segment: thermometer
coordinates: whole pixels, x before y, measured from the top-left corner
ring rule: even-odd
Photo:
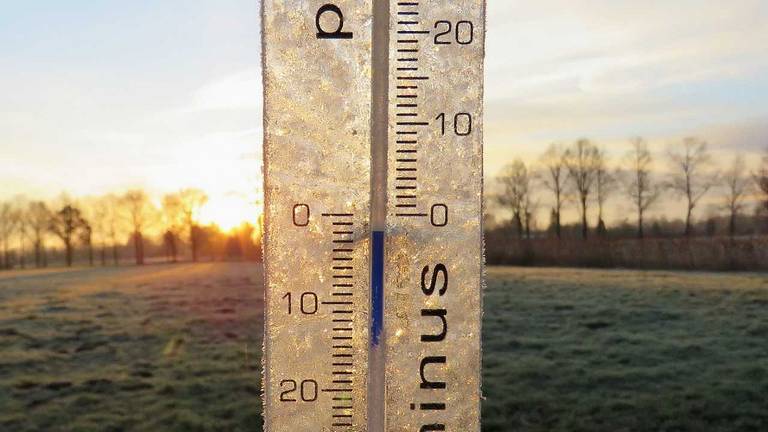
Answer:
[[[264,413],[267,432],[374,431],[479,431],[483,265],[482,222],[482,119],[485,6],[483,0],[262,0],[264,90],[265,272]]]

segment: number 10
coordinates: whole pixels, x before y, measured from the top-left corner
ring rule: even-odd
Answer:
[[[457,113],[453,119],[453,132],[459,136],[468,136],[472,131],[472,116],[468,113]],[[435,118],[440,122],[441,132],[443,136],[446,134],[446,117],[445,113],[441,113]]]

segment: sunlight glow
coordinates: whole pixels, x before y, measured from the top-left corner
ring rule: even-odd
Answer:
[[[253,225],[257,225],[259,216],[261,209],[257,206],[255,202],[249,202],[242,197],[233,195],[227,195],[223,196],[211,196],[208,202],[201,208],[199,216],[199,221],[204,224],[216,224],[221,230],[229,232],[247,222]]]

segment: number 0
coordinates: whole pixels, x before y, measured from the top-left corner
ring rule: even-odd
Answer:
[[[446,204],[439,203],[432,205],[430,213],[430,220],[432,225],[438,227],[442,227],[447,225],[448,221],[448,208]]]

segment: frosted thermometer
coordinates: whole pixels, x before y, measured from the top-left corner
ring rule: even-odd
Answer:
[[[480,431],[480,382],[483,255],[482,234],[482,110],[485,3],[481,0],[262,0],[264,86],[265,90],[264,131],[266,316],[265,329],[264,405],[267,432],[367,431],[371,432]]]

